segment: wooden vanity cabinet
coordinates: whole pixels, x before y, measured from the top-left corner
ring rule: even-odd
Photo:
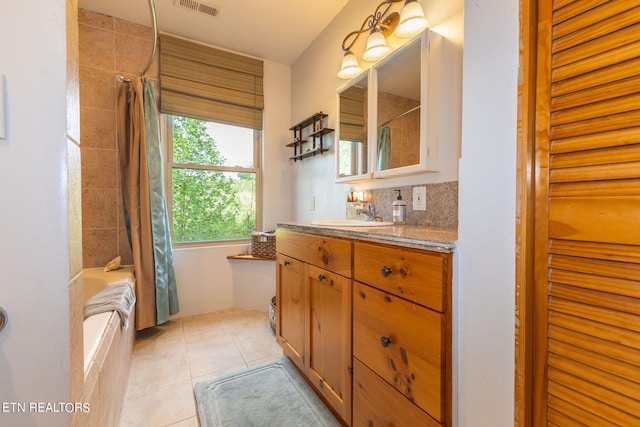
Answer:
[[[345,239],[278,229],[276,241],[278,262],[277,277],[278,340],[287,355],[294,361],[318,393],[346,425],[373,427],[400,426],[450,426],[452,417],[451,312],[452,254],[362,241],[355,239]]]
[[[354,242],[353,346],[354,369],[353,388],[353,426],[417,425],[434,426],[451,425],[451,317],[450,310],[451,268],[451,254],[358,242]],[[392,402],[395,406],[392,411],[381,402]]]
[[[278,229],[276,240],[278,265],[276,290],[278,317],[276,332],[278,341],[283,348],[284,353],[293,360],[309,382],[334,412],[348,425],[351,420],[351,353],[352,241],[308,234],[298,233]]]

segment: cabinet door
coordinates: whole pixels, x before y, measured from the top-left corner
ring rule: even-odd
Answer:
[[[444,318],[441,314],[355,281],[354,286],[353,317],[353,355],[410,400],[440,422],[444,422],[446,414],[446,371],[444,355]]]
[[[306,371],[308,377],[317,390],[333,408],[345,421],[350,422],[351,404],[351,376],[350,372],[351,354],[351,280],[323,269],[308,265],[309,297],[309,308],[307,312],[308,329],[307,351],[308,357]]]
[[[304,369],[305,321],[305,303],[306,299],[305,286],[304,263],[294,259],[278,254],[277,259],[276,284],[276,300],[277,320],[276,333],[278,342],[282,347],[285,354],[302,370]]]

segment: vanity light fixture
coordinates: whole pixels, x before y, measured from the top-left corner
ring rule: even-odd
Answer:
[[[349,49],[345,54],[343,58],[341,67],[338,73],[338,77],[346,79],[349,79],[359,74],[362,70],[355,55]]]
[[[390,52],[391,49],[386,42],[385,36],[383,34],[376,26],[371,31],[370,35],[368,36],[365,50],[363,54],[363,59],[370,62],[379,60],[380,59]]]
[[[417,34],[428,27],[428,22],[424,15],[421,5],[419,4],[417,0],[407,0],[400,14],[400,20],[394,34],[398,35],[396,36],[407,38]]]
[[[358,74],[362,71],[357,58],[351,49],[361,34],[369,32],[364,53],[361,59],[371,62],[379,60],[391,51],[386,41],[386,37],[393,33],[400,37],[409,38],[423,31],[428,25],[421,6],[417,0],[406,0],[403,8],[400,14],[396,12],[387,14],[392,4],[398,3],[404,0],[386,0],[379,4],[373,14],[366,17],[359,30],[350,32],[342,42],[342,48],[344,55],[340,69],[337,77],[348,79]]]

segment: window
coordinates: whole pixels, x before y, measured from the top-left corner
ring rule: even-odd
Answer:
[[[261,194],[260,153],[261,131],[248,128],[179,116],[163,115],[166,125],[168,171],[167,175],[173,239],[174,243],[210,242],[248,239],[251,233],[260,227],[261,209],[259,194]]]

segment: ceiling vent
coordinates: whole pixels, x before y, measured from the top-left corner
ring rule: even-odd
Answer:
[[[220,8],[212,4],[201,1],[191,0],[175,0],[175,6],[190,10],[194,12],[212,17],[216,17],[220,12]]]

